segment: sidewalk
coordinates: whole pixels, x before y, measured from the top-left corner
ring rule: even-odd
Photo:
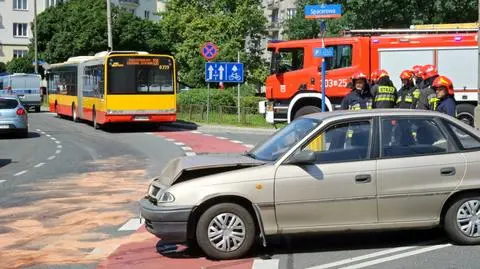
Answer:
[[[224,131],[239,133],[254,133],[271,134],[275,133],[278,129],[275,129],[272,125],[272,128],[263,128],[243,127],[223,125],[203,124],[198,124],[180,121],[171,124],[171,126],[175,128],[203,131],[205,132]]]

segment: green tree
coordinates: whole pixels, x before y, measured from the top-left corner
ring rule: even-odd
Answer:
[[[72,56],[85,55],[92,55],[97,52],[107,50],[107,35],[106,2],[102,0],[72,0],[48,9],[38,16],[38,44],[39,58],[51,63],[63,61]],[[141,19],[118,7],[112,7],[112,38],[114,50],[142,50],[154,53],[170,53],[163,38],[163,34],[159,24],[146,20]]]
[[[0,62],[0,73],[2,73],[6,72],[7,68],[5,63],[4,62]]]
[[[179,0],[172,0],[167,3],[166,12],[162,13],[161,27],[176,57],[180,71],[179,75],[181,80],[190,85],[197,87],[204,86],[204,72],[205,60],[201,57],[200,50],[201,45],[208,41],[214,42],[219,48],[219,52],[215,61],[237,61],[237,52],[240,52],[240,57],[246,68],[247,81],[257,83],[264,80],[266,72],[264,61],[260,58],[263,49],[259,47],[261,37],[265,34],[265,28],[266,20],[261,9],[259,0],[247,0],[243,1],[227,0],[214,0],[210,1],[202,0],[187,1]]]
[[[33,62],[31,58],[27,56],[28,57],[23,57],[15,58],[8,62],[6,66],[7,72],[11,74],[14,73],[33,73],[34,71],[34,67],[31,62]]]
[[[412,0],[380,0],[376,1],[364,0],[343,0],[337,1],[297,0],[297,14],[291,19],[286,22],[286,30],[283,32],[291,39],[304,39],[317,37],[319,32],[318,23],[314,20],[308,20],[304,18],[304,8],[306,4],[312,4],[329,3],[334,2],[342,5],[343,9],[343,16],[339,19],[331,19],[327,20],[327,36],[333,36],[340,35],[342,29],[364,29],[387,28],[407,28],[413,24],[459,23],[464,22],[473,22],[477,21],[477,10],[478,2],[470,0],[426,0],[422,1]]]

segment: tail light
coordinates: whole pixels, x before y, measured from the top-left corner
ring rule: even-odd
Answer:
[[[20,116],[27,114],[26,113],[26,112],[23,108],[19,108],[18,110],[17,108],[16,114]]]

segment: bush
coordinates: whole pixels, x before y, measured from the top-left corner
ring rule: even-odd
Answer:
[[[250,96],[246,96],[241,98],[241,107],[247,109],[247,112],[250,113],[254,113],[258,111],[258,103],[261,101],[266,100],[262,97]]]
[[[202,104],[207,105],[208,91],[207,89],[191,89],[193,90],[186,91],[178,94],[177,103],[180,105],[198,105]],[[228,106],[236,106],[235,96],[229,91],[222,91],[218,89],[210,89],[210,103],[211,107]]]

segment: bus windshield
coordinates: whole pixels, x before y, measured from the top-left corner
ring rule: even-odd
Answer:
[[[108,63],[108,77],[107,94],[174,94],[174,64],[172,59],[168,57],[134,56],[114,56],[109,58]]]

